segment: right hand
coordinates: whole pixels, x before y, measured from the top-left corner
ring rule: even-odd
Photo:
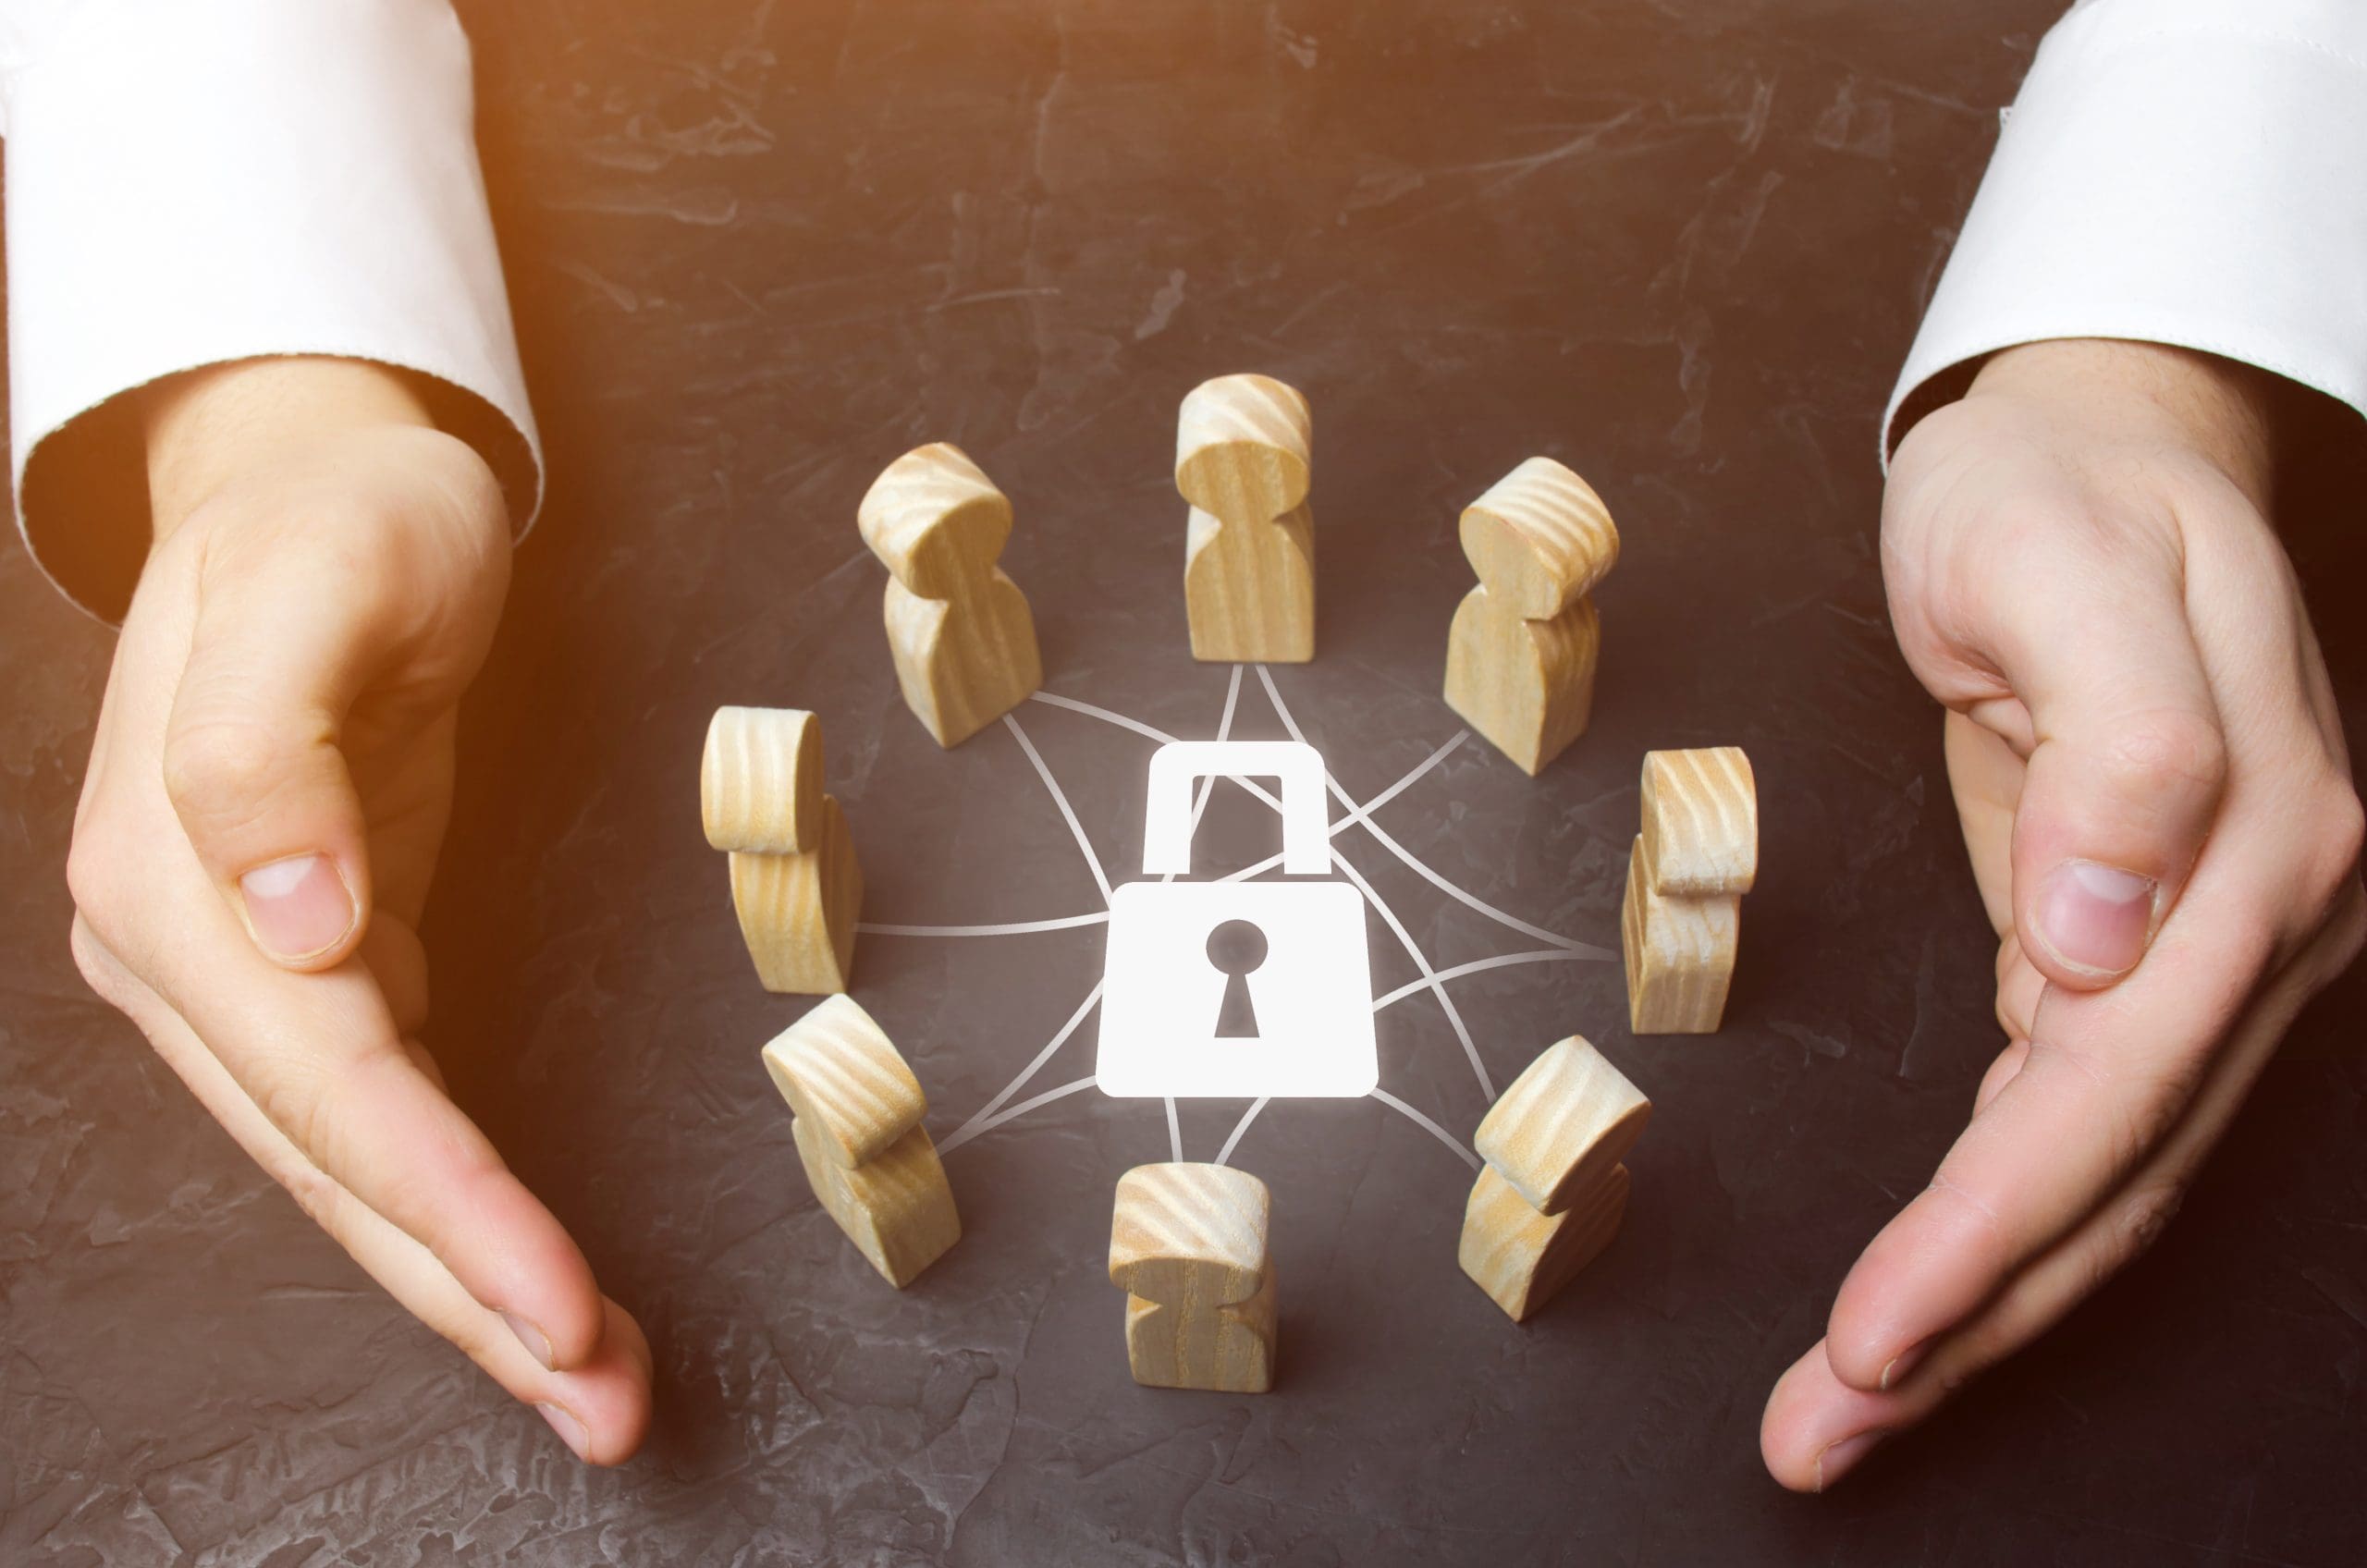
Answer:
[[[582,1458],[612,1464],[637,1448],[650,1415],[650,1350],[632,1317],[601,1294],[577,1245],[452,1101],[417,1035],[427,1014],[426,962],[416,931],[450,805],[457,700],[486,655],[508,582],[509,533],[498,484],[470,447],[434,429],[400,378],[360,361],[257,361],[185,374],[145,395],[158,536],[128,615],[105,692],[69,859],[76,961],[95,990],[129,1016],[211,1114],[396,1299],[544,1415]]]

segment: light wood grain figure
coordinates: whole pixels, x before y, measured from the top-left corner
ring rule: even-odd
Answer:
[[[1225,1305],[1249,1298],[1262,1282],[1267,1264],[1270,1195],[1264,1182],[1250,1173],[1227,1167],[1190,1162],[1166,1162],[1135,1167],[1120,1178],[1114,1205],[1109,1267],[1111,1282],[1134,1294],[1162,1303],[1203,1302]]]
[[[1622,915],[1622,941],[1633,1034],[1713,1034],[1720,1025],[1738,947],[1739,894],[1717,894],[1688,898],[1658,893],[1645,839],[1639,835],[1633,843]]]
[[[1625,1165],[1613,1167],[1592,1187],[1575,1194],[1570,1207],[1551,1216],[1539,1213],[1491,1166],[1481,1169],[1468,1199],[1459,1250],[1460,1267],[1515,1321],[1525,1321],[1570,1282],[1614,1237],[1624,1216],[1629,1190],[1629,1174]]]
[[[1040,686],[1043,672],[1032,616],[1024,595],[997,564],[1013,527],[1011,503],[959,447],[941,442],[906,453],[881,473],[859,505],[858,524],[865,542],[892,572],[883,608],[889,643],[905,703],[943,747],[952,747],[1011,710]]]
[[[1628,1155],[1650,1118],[1650,1101],[1584,1037],[1573,1035],[1548,1047],[1505,1089],[1479,1124],[1474,1144],[1479,1155],[1533,1207],[1547,1216],[1561,1213],[1579,1194],[1592,1191]]]
[[[1461,603],[1450,629],[1444,697],[1452,708],[1527,772],[1536,775],[1583,732],[1589,720],[1600,644],[1600,619],[1588,595],[1618,559],[1618,532],[1599,496],[1575,472],[1548,458],[1527,459],[1466,508],[1459,528],[1463,549],[1480,582]]]
[[[1448,704],[1464,720],[1531,777],[1539,773],[1584,732],[1590,719],[1600,640],[1599,616],[1590,598],[1581,598],[1550,619],[1528,619],[1509,611],[1483,585],[1466,594],[1451,624],[1444,693]]]
[[[939,1158],[926,1130],[916,1125],[864,1164],[852,1168],[840,1163],[837,1144],[808,1117],[797,1117],[791,1127],[804,1170],[818,1201],[866,1258],[892,1284],[901,1290],[960,1239],[960,1221]]]
[[[1754,883],[1758,858],[1758,813],[1754,775],[1748,758],[1739,747],[1648,752],[1644,761],[1641,790],[1642,839],[1655,876],[1654,889],[1662,895],[1686,897],[1748,892]]]
[[[920,1123],[927,1109],[926,1096],[907,1062],[872,1017],[851,998],[840,994],[821,1002],[765,1046],[761,1055],[768,1074],[815,1143],[844,1168],[856,1168],[874,1158]]]
[[[1185,597],[1193,655],[1212,662],[1294,663],[1312,659],[1315,635],[1313,525],[1306,499],[1311,483],[1311,417],[1306,400],[1297,390],[1264,375],[1235,374],[1207,381],[1185,397],[1179,414],[1175,476],[1178,490],[1191,506],[1187,525]]]
[[[1458,526],[1462,547],[1477,576],[1514,613],[1536,620],[1559,615],[1598,585],[1615,565],[1620,546],[1616,528],[1600,496],[1576,472],[1548,457],[1531,457],[1515,467],[1465,508]]]
[[[1134,1380],[1145,1386],[1243,1393],[1269,1392],[1274,1380],[1278,1343],[1277,1289],[1275,1275],[1269,1264],[1261,1288],[1246,1301],[1199,1311],[1129,1294],[1126,1303],[1125,1329],[1129,1366]]]
[[[732,896],[743,936],[763,986],[777,993],[819,995],[847,990],[864,885],[851,832],[837,800],[823,796],[816,848],[800,854],[732,853],[730,858]]]
[[[819,839],[824,788],[820,728],[815,714],[800,710],[723,705],[716,711],[706,735],[701,767],[702,816],[707,840],[717,851],[797,854],[814,850]]]
[[[1263,1182],[1248,1173],[1212,1165],[1175,1162],[1139,1167],[1121,1177],[1114,1204],[1109,1268],[1111,1281],[1128,1292],[1126,1336],[1130,1366],[1138,1383],[1255,1393],[1271,1385],[1276,1343],[1275,1278],[1268,1241],[1271,1197]]]

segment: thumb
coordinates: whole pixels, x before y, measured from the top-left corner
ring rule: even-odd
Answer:
[[[2227,766],[2220,717],[2174,579],[2141,593],[2116,593],[2109,604],[2076,603],[2037,619],[2043,634],[2009,650],[2005,674],[2029,711],[2034,741],[2015,821],[2012,849],[2015,925],[2026,954],[2048,980],[2079,990],[2107,986],[2137,966],[2193,866],[2224,794]]]
[[[267,539],[243,538],[209,552],[201,578],[190,652],[174,700],[161,756],[166,789],[193,850],[264,955],[291,969],[318,970],[340,962],[359,942],[372,901],[363,812],[339,743],[340,727],[386,642],[374,625],[373,575],[339,569],[333,549],[288,530]]]

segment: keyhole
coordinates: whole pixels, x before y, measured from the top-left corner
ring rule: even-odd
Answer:
[[[1217,1038],[1256,1038],[1260,1034],[1245,976],[1264,963],[1268,954],[1268,940],[1257,925],[1236,918],[1219,925],[1210,933],[1205,948],[1211,965],[1228,977],[1214,1034]]]

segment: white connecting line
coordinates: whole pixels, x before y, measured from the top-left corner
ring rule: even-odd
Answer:
[[[1489,905],[1421,862],[1371,820],[1374,813],[1443,762],[1469,737],[1465,729],[1380,793],[1359,804],[1327,770],[1326,786],[1349,811],[1329,827],[1331,838],[1358,826],[1409,868],[1478,913],[1553,945],[1551,950],[1499,956],[1437,971],[1398,917],[1345,856],[1334,849],[1331,863],[1354,884],[1414,960],[1421,978],[1373,1000],[1376,1013],[1420,990],[1433,993],[1458,1038],[1485,1096],[1492,1101],[1496,1094],[1466,1026],[1443,986],[1448,979],[1517,964],[1613,959],[1611,950],[1567,938]],[[1029,1064],[984,1108],[941,1142],[941,1154],[1036,1109],[1096,1084],[1090,1075],[1002,1109],[1063,1046],[1101,998],[1098,984],[1071,1018]],[[860,925],[858,930],[877,935],[950,937],[1012,935],[1080,927],[1108,922],[1106,911],[1039,921],[965,925]],[[1085,860],[1106,906],[1112,888],[1080,820],[1042,756],[1013,716],[1003,719],[1049,793]],[[1177,739],[1146,723],[1079,700],[1037,691],[1032,699],[1091,717],[1164,745]],[[1377,1086],[1370,1096],[1424,1128],[1477,1170],[1478,1157],[1426,1114]],[[1269,1100],[1260,1097],[1247,1108],[1220,1149],[1216,1163],[1224,1165]],[[1294,741],[1306,740],[1265,667],[1257,672],[1280,720]],[[1217,738],[1229,738],[1242,683],[1242,666],[1233,666]],[[1184,1158],[1175,1102],[1165,1100],[1171,1156]],[[1279,854],[1219,879],[1245,880],[1281,864]],[[1199,784],[1192,818],[1196,829],[1216,780],[1205,778]],[[1279,813],[1282,802],[1251,778],[1235,781]]]
[[[1074,1084],[1026,1102],[1007,1116],[998,1117],[997,1112],[1060,1050],[1100,1000],[1102,986],[1098,982],[1071,1017],[1035,1057],[988,1104],[946,1138],[939,1145],[939,1153],[948,1152],[1015,1115],[1057,1097],[1078,1086]],[[1081,1082],[1090,1084],[1090,1078]]]
[[[1012,715],[1005,714],[1002,721],[1017,741],[1050,794],[1084,856],[1105,905],[1110,900],[1112,888],[1093,847],[1069,801],[1035,746]]]
[[[1032,1110],[1094,1086],[1097,1081],[1094,1076],[1087,1076],[1038,1095],[990,1119],[964,1128],[949,1137],[939,1147],[940,1156]]]
[[[858,933],[889,936],[938,937],[957,937],[1019,935],[1106,924],[1110,919],[1107,911],[1046,920],[992,925],[927,925],[859,923]]]
[[[1463,1019],[1419,945],[1373,888],[1342,853],[1332,851],[1332,862],[1359,889],[1400,941],[1416,964],[1425,985],[1432,991],[1465,1050],[1486,1099],[1492,1104],[1497,1095]],[[1306,739],[1266,668],[1260,665],[1257,672],[1282,723],[1294,741],[1306,744]],[[1326,769],[1326,784],[1334,795],[1354,811],[1357,803]],[[1372,827],[1367,816],[1366,826]]]
[[[1418,979],[1374,999],[1373,1011],[1378,1012],[1419,991],[1430,988],[1432,981],[1443,982],[1487,971],[1538,962],[1587,961],[1591,955],[1558,949],[1493,957],[1471,962],[1437,972],[1430,979]]]
[[[1220,1168],[1227,1165],[1235,1148],[1251,1124],[1269,1102],[1269,1096],[1261,1096],[1252,1103],[1236,1124],[1223,1145],[1214,1163]]]
[[[1531,963],[1581,961],[1589,955],[1561,949],[1501,956],[1472,962],[1437,972],[1434,979],[1442,982],[1486,971]],[[1263,1096],[1250,1105],[1230,1133],[1214,1163],[1224,1167],[1242,1138],[1269,1101]],[[1418,979],[1374,999],[1373,1010],[1376,1013],[1416,993],[1429,988],[1430,981]],[[1474,1157],[1426,1118],[1417,1115],[1413,1118],[1440,1136],[1468,1161]],[[1386,1103],[1396,1104],[1387,1096],[1376,1095]]]
[[[1371,1097],[1413,1121],[1429,1132],[1460,1158],[1476,1172],[1483,1165],[1480,1158],[1456,1139],[1437,1122],[1416,1108],[1377,1087],[1370,1092]]]
[[[1367,1096],[1406,1117],[1431,1133],[1476,1171],[1482,1164],[1480,1158],[1428,1115],[1377,1086]],[[1269,1102],[1268,1098],[1261,1097],[1254,1102],[1244,1114],[1227,1139],[1214,1163],[1220,1167],[1227,1165],[1242,1137]]]

